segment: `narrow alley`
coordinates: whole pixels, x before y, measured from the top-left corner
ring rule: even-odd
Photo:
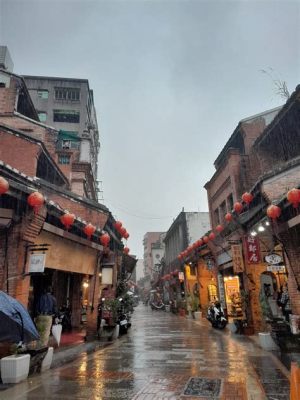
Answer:
[[[231,335],[228,330],[220,331],[212,329],[205,319],[197,321],[162,311],[152,311],[144,305],[139,305],[135,310],[132,320],[132,327],[129,333],[104,349],[89,355],[83,355],[73,362],[39,375],[33,376],[28,380],[0,393],[0,399],[31,400],[59,400],[82,399],[97,400],[117,400],[206,399],[240,400],[244,399],[259,400],[289,400],[289,382],[286,370],[272,354],[259,348],[253,340],[245,336]]]

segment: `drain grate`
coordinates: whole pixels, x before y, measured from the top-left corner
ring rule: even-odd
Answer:
[[[196,377],[193,377],[189,379],[188,383],[187,383],[183,394],[189,396],[194,396],[211,398],[215,399],[220,395],[222,380],[220,379],[212,379]]]

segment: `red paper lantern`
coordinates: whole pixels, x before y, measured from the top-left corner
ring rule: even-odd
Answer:
[[[105,247],[107,247],[110,241],[110,237],[108,233],[104,233],[106,234],[102,234],[100,237],[100,243]]]
[[[216,231],[220,233],[221,232],[223,231],[224,227],[221,225],[217,225],[216,227]]]
[[[253,198],[254,198],[252,194],[248,192],[246,192],[242,195],[242,199],[246,204],[250,204],[252,202]]]
[[[27,199],[27,203],[34,209],[34,213],[37,214],[40,208],[44,203],[44,196],[40,193],[36,191],[30,194]]]
[[[117,228],[115,229],[119,231],[120,230],[122,226],[122,222],[120,221],[116,221],[114,225],[115,228]]]
[[[233,207],[235,212],[238,214],[241,213],[242,209],[243,211],[243,206],[240,202],[236,202],[235,204],[234,202],[234,207]]]
[[[193,251],[193,247],[190,245],[187,249],[188,254],[189,253]]]
[[[277,219],[281,215],[281,211],[280,207],[279,207],[275,205],[272,205],[267,208],[267,216],[272,219]]]
[[[130,235],[129,234],[127,231],[126,232],[123,236],[126,240],[128,239]]]
[[[287,199],[289,203],[293,204],[293,207],[297,208],[300,202],[300,190],[295,188],[292,188],[287,194]]]
[[[64,213],[60,218],[61,223],[65,226],[68,231],[73,224],[75,219],[75,215],[71,213]]]
[[[215,238],[215,233],[213,232],[212,231],[209,235],[209,240],[214,240]]]
[[[4,178],[0,176],[0,195],[5,194],[9,189],[9,185],[8,181]]]
[[[194,244],[193,242],[192,249],[195,250],[198,246],[196,241]]]
[[[96,227],[91,224],[90,222],[89,224],[85,226],[83,230],[86,235],[88,238],[89,240],[91,237],[94,233],[96,229]]]
[[[121,227],[119,231],[119,233],[120,233],[123,238],[124,236],[127,232],[125,228],[123,227]]]
[[[203,241],[201,237],[197,242],[200,243],[198,245],[199,247],[203,245]]]
[[[205,236],[203,237],[203,241],[206,245],[209,241],[209,237],[208,236]]]
[[[228,222],[232,221],[233,217],[231,213],[227,213],[225,216],[225,220]]]
[[[124,247],[123,251],[124,253],[124,254],[128,255],[130,250],[128,247]]]

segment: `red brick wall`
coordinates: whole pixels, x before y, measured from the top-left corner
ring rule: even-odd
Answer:
[[[8,114],[13,113],[15,106],[16,97],[17,93],[16,86],[16,81],[12,77],[10,87],[6,88],[0,88],[0,114]]]
[[[38,156],[40,151],[40,147],[36,144],[10,134],[4,131],[0,131],[0,160],[9,165],[19,170],[25,174],[29,176],[36,176],[37,162]]]

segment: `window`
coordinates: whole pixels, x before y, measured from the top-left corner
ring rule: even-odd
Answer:
[[[53,121],[56,122],[79,123],[80,121],[80,115],[79,111],[67,110],[54,110],[53,113]]]
[[[47,118],[47,113],[42,111],[40,111],[39,110],[38,115],[40,122],[45,122]]]
[[[233,196],[234,195],[230,194],[227,199],[227,203],[228,211],[231,212],[229,211],[233,210],[233,206],[234,204],[233,200]]]
[[[48,90],[44,90],[42,89],[37,91],[38,98],[44,99],[48,99],[49,95],[49,94]]]
[[[61,154],[63,155],[59,155],[58,159],[58,163],[64,165],[70,164],[70,155],[69,155]]]
[[[214,219],[215,225],[216,225],[220,224],[220,220],[218,207],[214,212]]]
[[[55,88],[55,99],[58,100],[77,101],[81,100],[80,99],[80,89],[76,88]]]
[[[227,212],[226,206],[226,202],[224,201],[220,206],[220,217],[222,218],[220,218],[222,222],[224,222],[225,216]]]

